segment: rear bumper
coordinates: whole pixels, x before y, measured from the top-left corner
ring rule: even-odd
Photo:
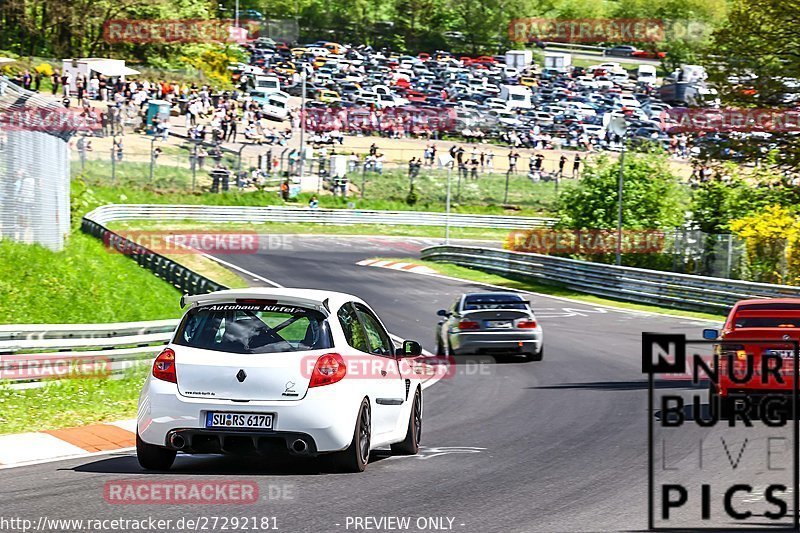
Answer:
[[[219,448],[222,453],[240,453],[244,451],[266,451],[277,446],[284,451],[297,438],[307,439],[310,454],[343,450],[351,443],[357,415],[363,396],[358,396],[351,388],[339,386],[342,382],[317,389],[309,389],[305,397],[299,400],[238,402],[184,397],[177,392],[177,385],[151,378],[146,381],[140,397],[137,418],[137,430],[144,443],[176,449],[170,442],[171,434],[178,433],[185,437],[187,444],[181,451],[189,453],[216,453],[206,450]],[[272,430],[246,429],[209,429],[204,426],[208,410],[273,415],[273,426]],[[331,401],[332,393],[337,397],[335,402]]]
[[[522,333],[516,332],[476,332],[472,333],[462,332],[450,335],[451,355],[491,354],[495,353],[499,354],[506,353],[537,353],[542,347],[542,336],[540,332]]]
[[[257,454],[269,456],[287,452],[293,455],[304,456],[314,456],[319,453],[315,440],[310,434],[299,432],[277,432],[245,430],[227,430],[193,429],[180,429],[169,431],[167,435],[167,447],[174,450],[192,454]]]

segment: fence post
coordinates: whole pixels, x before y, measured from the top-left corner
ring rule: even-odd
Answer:
[[[361,192],[360,197],[361,195],[361,199],[364,199],[365,194],[366,178],[366,163],[365,161],[362,167],[362,177]]]
[[[729,233],[728,236],[727,250],[726,271],[726,277],[731,278],[732,274],[732,239],[733,235]]]

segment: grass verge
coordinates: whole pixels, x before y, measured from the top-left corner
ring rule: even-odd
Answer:
[[[256,206],[277,205],[306,206],[314,192],[301,193],[292,201],[284,202],[276,190],[239,192],[231,183],[232,190],[225,193],[210,193],[205,185],[208,181],[208,172],[199,173],[196,192],[191,192],[191,173],[184,169],[166,166],[156,168],[153,180],[149,181],[149,164],[131,162],[117,166],[115,183],[110,185],[110,164],[90,160],[82,171],[74,168],[75,177],[72,181],[90,186],[99,205],[107,203],[159,203]],[[509,177],[507,194],[505,175],[486,175],[476,180],[462,180],[460,186],[454,173],[451,182],[452,211],[459,213],[516,215],[521,216],[551,216],[555,209],[555,183],[535,183],[522,174]],[[408,204],[409,180],[405,173],[393,171],[382,175],[367,174],[364,199],[358,194],[352,194],[346,199],[323,192],[318,197],[320,208],[348,208],[386,210],[404,210],[445,212],[447,174],[439,170],[421,174],[414,183],[417,202]],[[359,187],[362,183],[360,175],[353,178],[352,183]]]
[[[63,252],[54,252],[40,246],[0,240],[0,315],[6,323],[58,323],[121,322],[166,319],[180,316],[179,290],[140,267],[128,257],[108,251],[99,240],[74,230]]]
[[[722,322],[726,317],[722,315],[665,308],[650,305],[640,304],[596,296],[560,287],[540,283],[525,279],[504,276],[472,269],[453,264],[428,261],[412,258],[401,259],[395,258],[376,258],[384,260],[407,262],[425,265],[443,275],[483,283],[495,285],[553,296],[564,297],[591,304],[610,306],[624,309],[649,312],[688,318],[703,319]]]
[[[187,220],[185,221],[169,221],[165,222],[153,221],[113,222],[107,226],[114,231],[170,231],[237,232],[256,232],[262,234],[299,234],[400,236],[420,237],[444,239],[444,227],[432,226],[381,225],[375,224],[339,225],[301,223],[210,223]],[[454,238],[501,241],[507,237],[509,230],[486,228],[471,228],[451,227],[450,236]],[[176,260],[181,261],[180,256],[175,256]]]
[[[25,389],[13,389],[5,385],[0,385],[0,434],[6,434],[55,429],[132,418],[136,415],[138,395],[149,370],[149,365],[143,364],[128,370],[122,379],[69,379],[50,382],[45,387]]]

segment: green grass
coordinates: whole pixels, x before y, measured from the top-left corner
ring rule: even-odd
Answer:
[[[703,319],[722,322],[727,318],[723,315],[663,308],[655,306],[640,304],[600,297],[560,287],[540,283],[526,279],[509,276],[504,276],[472,269],[449,263],[442,263],[410,258],[402,259],[392,258],[391,261],[405,261],[428,266],[440,274],[472,281],[500,286],[553,296],[565,297],[587,303],[610,306],[625,309],[650,312],[689,318]]]
[[[0,314],[4,323],[48,323],[119,322],[163,319],[180,316],[178,290],[139,266],[129,258],[109,251],[99,240],[78,232],[73,232],[64,251],[54,252],[40,246],[0,240]]]
[[[132,418],[136,415],[138,395],[149,369],[149,365],[143,364],[130,369],[122,379],[69,379],[50,382],[41,388],[15,389],[0,384],[0,434],[6,434],[54,429]]]
[[[127,162],[117,165],[115,181],[111,183],[111,165],[106,161],[88,160],[82,172],[80,162],[73,162],[74,181],[84,182],[90,186],[96,196],[107,203],[173,203],[223,205],[289,205],[306,206],[314,192],[302,193],[294,200],[283,203],[276,190],[240,192],[236,190],[218,194],[209,193],[207,187],[209,180],[207,171],[198,172],[196,192],[191,192],[192,175],[188,169],[164,164],[154,167],[154,180],[149,179],[149,162]],[[451,208],[453,212],[480,214],[499,214],[529,216],[549,216],[555,209],[555,185],[551,183],[534,183],[522,174],[509,177],[507,197],[505,174],[486,174],[475,180],[463,180],[459,183],[457,173],[453,173],[451,179]],[[447,173],[443,171],[423,171],[414,183],[418,200],[414,205],[407,202],[410,182],[406,172],[393,170],[383,174],[367,173],[365,183],[360,173],[352,176],[352,183],[360,189],[364,185],[364,199],[358,192],[345,199],[323,192],[319,196],[320,207],[389,210],[409,210],[443,212],[446,208]]]
[[[264,234],[356,235],[422,237],[444,239],[445,227],[365,224],[351,225],[337,225],[301,223],[213,223],[185,220],[183,221],[137,221],[109,223],[108,227],[116,231],[135,231],[139,230],[162,231],[197,231],[199,227],[204,231],[231,231],[254,232]],[[501,241],[507,237],[509,230],[486,228],[471,228],[451,227],[450,236],[454,239],[467,239]],[[175,260],[181,260],[180,256],[175,256]]]

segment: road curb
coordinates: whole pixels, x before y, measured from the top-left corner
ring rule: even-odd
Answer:
[[[67,428],[7,435],[0,435],[0,469],[78,457],[83,457],[99,454],[130,449],[135,445],[135,435],[136,419],[128,419],[119,421]]]

